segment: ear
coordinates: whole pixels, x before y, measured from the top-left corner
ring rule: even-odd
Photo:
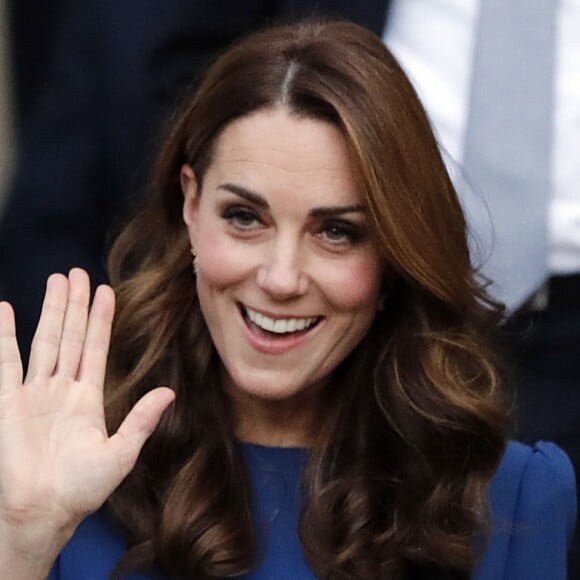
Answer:
[[[181,187],[184,198],[182,215],[185,223],[188,227],[191,236],[196,227],[199,202],[198,185],[196,177],[192,169],[188,164],[184,164],[180,171],[180,179]]]

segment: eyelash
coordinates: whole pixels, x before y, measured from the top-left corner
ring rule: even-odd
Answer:
[[[332,219],[322,223],[315,235],[320,239],[328,246],[334,249],[339,249],[355,245],[365,238],[365,233],[364,228],[351,222],[343,220]],[[233,205],[225,208],[221,211],[221,217],[233,227],[237,230],[243,232],[249,232],[264,226],[264,221],[256,211],[246,206]],[[333,239],[328,235],[332,232],[339,234],[340,240]]]
[[[319,231],[318,236],[321,237],[325,237],[325,241],[330,245],[336,247],[353,245],[360,241],[364,237],[364,233],[359,226],[352,223],[340,220],[333,220],[323,224]],[[333,240],[327,236],[332,231],[340,233],[341,239],[339,240]]]
[[[247,207],[235,205],[225,208],[221,213],[221,217],[237,229],[242,230],[249,230],[254,228],[256,224],[263,225],[263,222],[255,211]]]

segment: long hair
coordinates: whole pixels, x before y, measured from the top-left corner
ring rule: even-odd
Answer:
[[[428,570],[431,578],[468,578],[476,559],[473,546],[486,527],[486,489],[503,453],[508,422],[501,398],[499,363],[492,341],[500,310],[483,291],[469,259],[465,220],[424,111],[405,74],[377,36],[350,22],[309,22],[270,28],[242,39],[217,60],[174,118],[155,167],[150,195],[114,243],[109,260],[110,277],[118,298],[106,388],[108,429],[115,430],[133,404],[150,388],[167,384],[176,391],[176,401],[146,445],[132,473],[109,500],[110,509],[127,531],[128,549],[120,566],[127,568],[158,564],[175,577],[218,578],[234,576],[252,569],[255,559],[249,480],[232,429],[231,410],[219,380],[220,362],[203,319],[195,290],[187,232],[181,217],[183,199],[179,181],[180,166],[190,163],[200,183],[212,160],[214,140],[231,121],[262,109],[285,106],[292,114],[330,122],[342,132],[376,247],[384,260],[386,301],[360,345],[344,360],[331,378],[333,395],[303,475],[306,500],[298,529],[307,559],[317,577],[337,579],[398,579],[413,570]]]

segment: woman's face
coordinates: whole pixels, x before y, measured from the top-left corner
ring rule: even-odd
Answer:
[[[198,190],[194,174],[187,165],[182,170],[181,177],[184,194],[184,217],[197,258],[197,288],[202,311],[232,387],[260,399],[279,400],[302,394],[315,386],[324,384],[331,373],[362,339],[375,316],[381,284],[381,261],[372,243],[349,162],[345,141],[338,129],[328,123],[291,116],[284,107],[261,111],[232,122],[217,139],[213,160],[204,177],[202,191]]]

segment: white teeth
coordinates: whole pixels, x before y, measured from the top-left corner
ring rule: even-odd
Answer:
[[[246,312],[249,319],[257,326],[267,331],[278,334],[283,334],[303,330],[313,325],[318,319],[317,317],[299,318],[275,319],[271,318],[251,309],[245,308]]]
[[[286,332],[286,328],[287,324],[286,325],[286,320],[276,320],[273,327],[272,331],[276,333],[282,333]]]

